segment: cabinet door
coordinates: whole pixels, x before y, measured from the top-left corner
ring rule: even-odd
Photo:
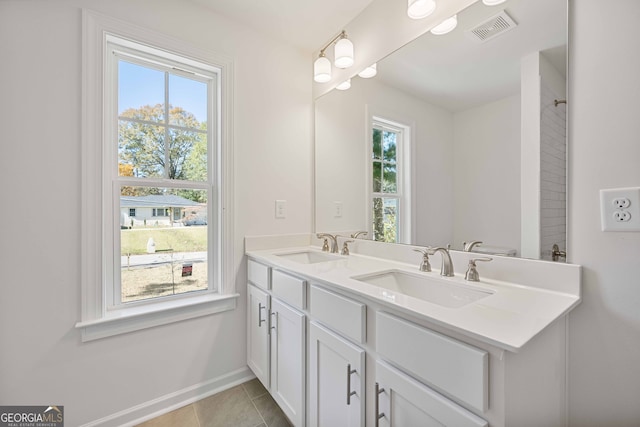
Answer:
[[[378,361],[376,365],[376,390],[378,394],[374,397],[376,404],[378,422],[375,426],[386,427],[399,427],[410,426],[433,427],[486,427],[489,423],[419,382],[385,363]]]
[[[269,388],[269,314],[269,295],[253,285],[248,285],[247,320],[247,363],[250,368],[267,389]]]
[[[310,427],[349,427],[364,426],[365,388],[365,354],[364,350],[311,321],[309,333],[309,388],[310,392],[309,407]]]
[[[270,390],[273,397],[291,421],[296,427],[304,425],[305,392],[305,315],[274,298],[271,301],[271,386]]]

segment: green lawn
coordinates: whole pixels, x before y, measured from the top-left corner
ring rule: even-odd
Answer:
[[[121,230],[121,243],[122,255],[130,254],[134,255],[147,253],[147,242],[152,236],[156,245],[156,251],[171,249],[175,252],[195,252],[207,250],[207,233],[208,227],[204,226],[194,226],[192,227],[168,228],[143,228],[125,229]]]

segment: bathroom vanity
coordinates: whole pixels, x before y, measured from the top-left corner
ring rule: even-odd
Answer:
[[[456,276],[443,278],[439,273],[440,255],[432,256],[433,272],[420,272],[418,266],[422,257],[406,245],[380,245],[375,242],[356,240],[348,257],[322,251],[316,245],[315,236],[299,236],[292,239],[246,238],[248,284],[247,363],[295,426],[498,426],[566,426],[566,314],[580,302],[580,266],[501,257],[479,266],[480,282],[466,282],[463,275],[473,254],[450,251]]]

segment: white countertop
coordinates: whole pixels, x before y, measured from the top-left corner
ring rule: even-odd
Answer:
[[[536,335],[553,322],[566,314],[580,302],[580,295],[496,280],[481,278],[480,282],[466,282],[460,274],[450,278],[441,277],[434,263],[432,273],[422,273],[418,271],[417,265],[356,254],[341,256],[339,260],[308,264],[293,261],[277,255],[305,251],[318,251],[317,247],[307,246],[247,251],[249,257],[277,269],[286,270],[316,282],[372,299],[383,305],[414,315],[462,334],[511,352],[516,352]],[[448,281],[489,291],[493,294],[459,308],[448,308],[416,298],[397,293],[390,298],[390,291],[352,278],[358,276],[388,270],[399,270],[426,275]]]

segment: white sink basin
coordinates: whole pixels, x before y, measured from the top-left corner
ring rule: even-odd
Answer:
[[[455,283],[449,280],[428,276],[423,274],[406,272],[398,270],[387,271],[360,276],[351,277],[354,279],[360,281],[398,293],[450,308],[459,308],[478,300],[484,298],[493,294],[494,292],[463,285]]]
[[[311,264],[332,261],[341,259],[343,258],[338,255],[323,252],[309,251],[302,251],[298,252],[283,254],[277,254],[277,256],[296,262],[303,264]]]

